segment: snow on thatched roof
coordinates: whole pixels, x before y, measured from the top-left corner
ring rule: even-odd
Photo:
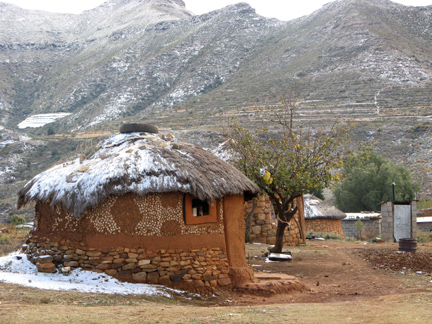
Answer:
[[[339,210],[328,202],[320,199],[310,194],[306,194],[304,197],[304,205],[305,219],[327,218],[328,219],[342,219],[346,217],[345,213]]]
[[[190,194],[202,200],[214,200],[229,195],[258,194],[259,188],[239,171],[209,152],[198,146],[174,141],[172,137],[165,138],[156,134],[138,133],[127,133],[113,136],[100,145],[100,149],[90,158],[82,160],[78,159],[55,166],[37,175],[18,192],[18,208],[32,201],[49,203],[53,206],[59,206],[73,213],[78,218],[85,208],[97,206],[109,196],[130,193],[144,195],[151,193],[181,192]]]

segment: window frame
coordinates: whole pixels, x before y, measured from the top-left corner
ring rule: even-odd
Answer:
[[[184,217],[186,225],[196,225],[210,223],[218,223],[218,211],[217,213],[218,200],[214,200],[213,204],[209,204],[209,214],[202,216],[193,216],[192,205],[192,201],[197,198],[189,194],[184,194]]]

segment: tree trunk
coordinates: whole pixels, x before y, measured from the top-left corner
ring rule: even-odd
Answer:
[[[271,252],[279,253],[282,252],[283,246],[283,238],[285,229],[288,225],[288,223],[283,222],[279,220],[278,219],[277,225],[276,236],[276,240],[275,245],[271,250]]]
[[[304,235],[303,230],[301,222],[301,219],[297,220],[297,218],[295,217],[293,218],[296,223],[299,230],[301,240],[305,241],[304,240],[305,238]]]

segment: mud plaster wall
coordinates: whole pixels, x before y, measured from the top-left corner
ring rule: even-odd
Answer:
[[[316,218],[314,219],[307,219],[305,220],[306,228],[306,232],[323,233],[332,233],[338,235],[340,235],[343,239],[344,237],[344,233],[342,228],[342,224],[341,220],[337,219],[332,219]]]
[[[224,219],[226,230],[226,243],[230,266],[235,267],[247,267],[245,249],[245,240],[243,222],[241,215],[243,214],[244,198],[243,196],[239,196],[233,195],[234,196],[225,197],[224,202],[224,210],[228,216],[232,216]]]
[[[274,209],[268,196],[266,195],[262,195],[258,197],[257,206],[252,217],[252,221],[250,235],[250,241],[256,243],[275,244],[276,240],[276,221]],[[290,246],[294,246],[300,243],[305,243],[305,225],[304,214],[299,212],[289,223],[289,225],[286,229],[284,235],[284,243]],[[252,209],[252,201],[248,201],[245,205],[244,221],[246,222],[248,216]],[[303,197],[297,199],[297,203],[300,211],[304,211],[304,206]],[[300,231],[304,232],[302,237]]]
[[[218,218],[217,223],[211,223],[195,225],[185,225],[183,213],[183,193],[167,193],[165,194],[151,194],[144,196],[129,194],[120,197],[114,196],[109,197],[105,202],[96,208],[85,210],[82,216],[78,219],[71,213],[57,207],[52,208],[49,204],[37,203],[36,210],[37,227],[35,234],[48,236],[55,240],[66,238],[78,242],[83,242],[89,246],[97,248],[110,248],[114,246],[126,246],[130,248],[168,249],[212,247],[217,247],[225,250],[223,215],[223,206],[222,202],[217,202]]]
[[[23,249],[42,272],[53,272],[58,267],[83,268],[89,270],[106,273],[125,281],[157,283],[175,287],[191,289],[226,287],[232,286],[224,230],[224,201],[217,201],[217,222],[197,225],[185,225],[183,214],[183,194],[177,193],[168,194],[152,194],[142,197],[130,194],[119,197],[111,197],[99,207],[87,210],[78,220],[71,213],[59,208],[53,208],[48,204],[40,203],[36,204],[36,228],[31,232]],[[238,218],[242,221],[242,213],[238,213],[234,205],[240,201],[226,196],[229,218]],[[243,197],[241,195],[240,210],[243,211]],[[240,262],[245,264],[245,256]]]
[[[224,198],[224,210],[227,216],[224,220],[226,231],[226,241],[227,251],[230,268],[229,274],[234,286],[240,286],[248,282],[254,281],[254,277],[253,270],[247,266],[245,250],[245,240],[243,219],[242,216],[244,212],[244,196],[233,195]]]

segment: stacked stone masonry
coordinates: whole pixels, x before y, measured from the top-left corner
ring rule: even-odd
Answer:
[[[382,236],[385,241],[390,242],[394,242],[394,230],[393,209],[393,205],[391,201],[387,201],[381,205],[382,223]]]
[[[262,195],[258,197],[257,205],[253,213],[250,234],[250,241],[256,243],[275,244],[276,240],[276,222],[274,209],[268,196],[266,195]],[[299,229],[298,223],[303,225],[303,235],[304,233],[304,218],[299,213],[294,217],[297,219],[292,219],[286,229],[284,235],[284,243],[290,246],[294,246],[300,243],[305,243],[304,235],[302,236]],[[252,210],[254,202],[250,201],[245,204],[245,225],[248,216]]]
[[[342,228],[341,220],[339,219],[313,218],[315,219],[306,219],[305,223],[306,225],[306,231],[307,233],[311,232],[318,233],[330,233],[334,234],[339,235],[343,238],[344,238],[344,232]]]
[[[61,243],[51,242],[49,238],[30,235],[27,240],[27,244],[23,245],[23,251],[28,254],[28,258],[36,265],[39,271],[46,272],[54,272],[58,269],[66,267],[72,270],[78,268],[98,272],[103,272],[122,281],[141,283],[163,284],[170,287],[187,288],[206,288],[227,287],[231,286],[227,256],[220,248],[181,250],[157,250],[135,249],[120,247],[109,249],[102,249],[90,248],[81,243],[74,243],[64,239]]]
[[[431,233],[432,231],[432,222],[428,222],[426,223],[417,223],[417,231],[420,232]]]
[[[411,236],[412,238],[416,238],[418,229],[417,226],[417,210],[416,201],[411,201]]]

